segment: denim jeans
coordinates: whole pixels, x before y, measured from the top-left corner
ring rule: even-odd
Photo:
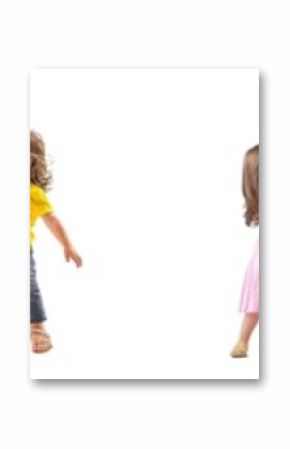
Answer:
[[[45,321],[47,319],[46,316],[42,298],[40,290],[38,284],[36,276],[36,266],[34,257],[33,253],[33,249],[30,249],[30,323],[37,323]]]

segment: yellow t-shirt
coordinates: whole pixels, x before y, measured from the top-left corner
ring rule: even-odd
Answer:
[[[44,190],[40,187],[30,183],[30,245],[34,241],[35,235],[33,231],[33,228],[38,218],[39,218],[49,213],[53,212],[53,208],[48,199]]]

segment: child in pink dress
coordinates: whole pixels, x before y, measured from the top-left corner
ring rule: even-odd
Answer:
[[[231,353],[231,357],[247,357],[249,340],[253,331],[259,320],[259,239],[255,245],[245,274],[240,303],[240,312],[244,313],[240,334],[239,338]],[[259,144],[247,151],[244,160],[242,188],[245,201],[245,221],[248,226],[258,226],[259,222]]]

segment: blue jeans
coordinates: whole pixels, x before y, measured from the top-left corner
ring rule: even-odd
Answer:
[[[36,276],[36,266],[32,248],[30,250],[30,323],[37,323],[45,321],[47,319],[46,316],[42,298],[40,290],[38,284]]]

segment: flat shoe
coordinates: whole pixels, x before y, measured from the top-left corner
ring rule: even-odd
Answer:
[[[247,352],[248,350],[247,346],[245,342],[238,342],[234,347],[230,354],[232,358],[244,358],[248,356]]]

